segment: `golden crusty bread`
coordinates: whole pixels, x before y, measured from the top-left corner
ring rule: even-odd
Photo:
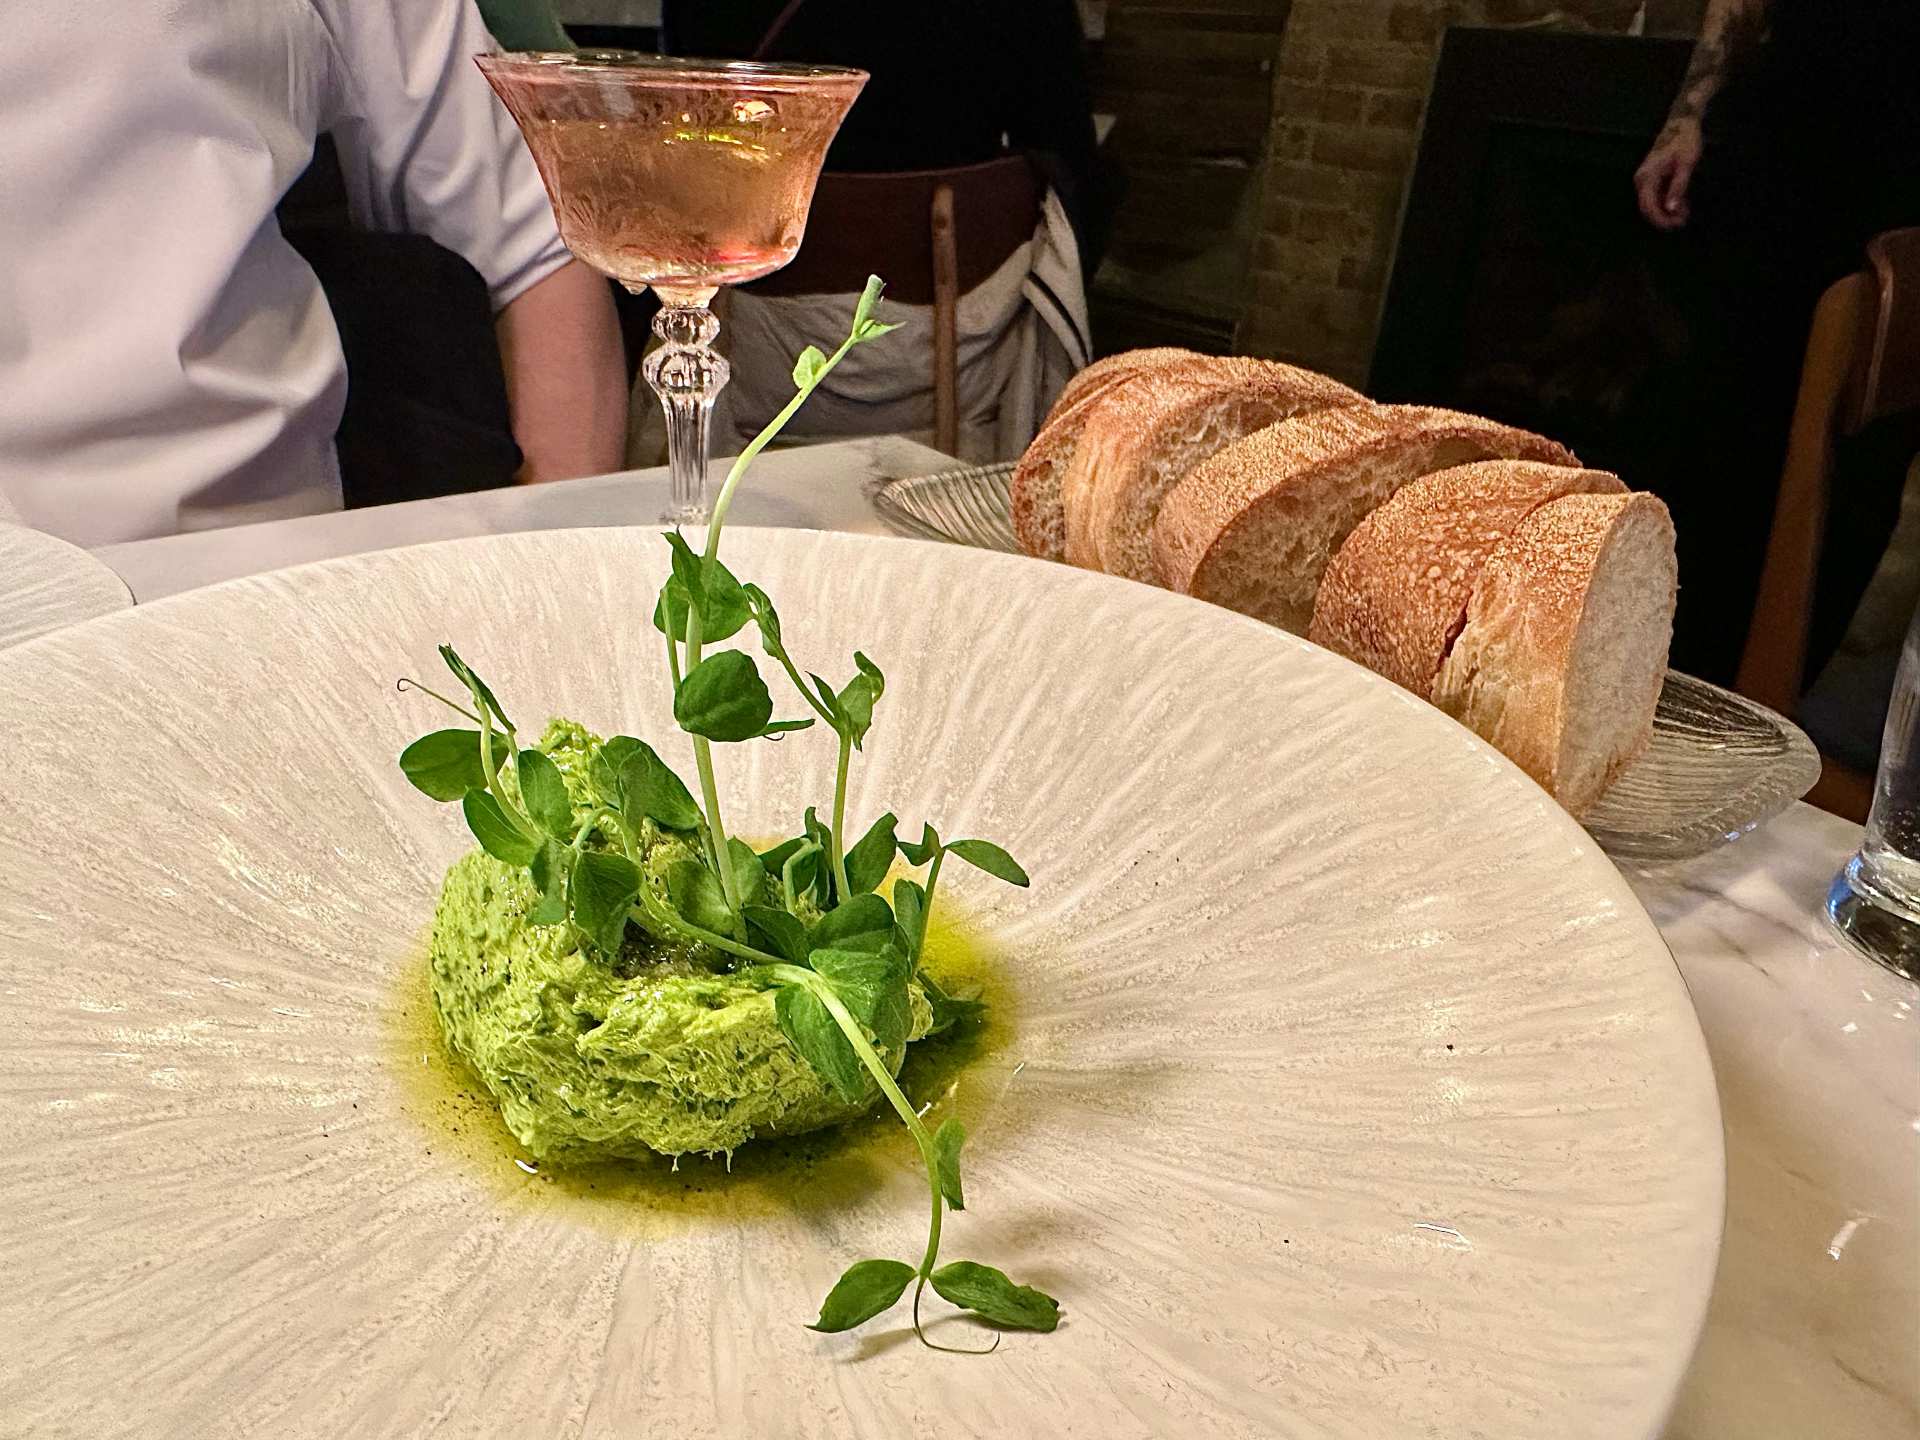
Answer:
[[[1019,463],[1010,482],[1010,511],[1016,537],[1026,554],[1057,560],[1064,558],[1066,528],[1061,499],[1061,483],[1084,424],[1090,404],[1113,387],[1160,366],[1199,357],[1193,352],[1169,346],[1123,352],[1091,363],[1069,379]]]
[[[1673,524],[1663,503],[1647,493],[1570,495],[1544,504],[1523,519],[1488,555],[1475,582],[1463,627],[1435,680],[1432,699],[1520,766],[1577,817],[1647,744],[1665,669],[1677,588]]]
[[[1088,398],[1079,418],[1079,431],[1074,449],[1060,477],[1060,494],[1066,536],[1062,559],[1088,569],[1100,569],[1098,554],[1088,526],[1092,490],[1106,441],[1148,423],[1152,409],[1174,397],[1201,397],[1223,395],[1255,389],[1262,361],[1196,354],[1139,370]],[[1097,436],[1097,443],[1089,447],[1088,438]]]
[[[1319,583],[1328,563],[1357,524],[1405,484],[1435,471],[1479,460],[1509,457],[1577,467],[1576,457],[1553,441],[1478,417],[1430,407],[1365,405],[1318,410],[1255,432],[1198,465],[1165,496],[1153,532],[1153,551],[1162,583],[1303,634],[1310,622]]]
[[[1068,379],[1047,416],[1049,424],[1056,415],[1071,409],[1113,384],[1149,369],[1176,361],[1196,358],[1199,353],[1180,347],[1146,347],[1122,352],[1092,361]]]
[[[1574,493],[1621,493],[1626,487],[1612,474],[1527,461],[1491,460],[1445,469],[1411,482],[1362,520],[1341,546],[1324,575],[1316,597],[1308,638],[1352,659],[1427,699],[1442,663],[1464,623],[1475,580],[1488,554],[1528,515],[1545,503]]]
[[[1067,559],[1075,564],[1150,583],[1159,583],[1151,548],[1151,529],[1165,494],[1197,464],[1252,431],[1311,410],[1366,403],[1363,396],[1323,375],[1276,362],[1229,357],[1205,366],[1165,368],[1144,381],[1121,388],[1091,410],[1063,487],[1068,528]]]

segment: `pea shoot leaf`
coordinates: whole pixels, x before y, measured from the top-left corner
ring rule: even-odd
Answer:
[[[978,1022],[986,1013],[988,1007],[982,1001],[975,999],[964,999],[944,996],[937,1002],[930,1001],[933,1012],[933,1022],[929,1034],[943,1033],[959,1025]]]
[[[861,326],[868,321],[884,292],[886,283],[879,276],[870,274],[857,301],[851,328],[856,334]]]
[[[803,833],[812,841],[823,849],[827,849],[831,838],[829,829],[818,817],[815,807],[809,806],[803,814]]]
[[[678,639],[684,637],[689,606],[697,596],[701,616],[703,642],[721,642],[738,632],[751,617],[747,597],[734,575],[716,560],[709,575],[702,559],[688,546],[679,532],[667,532],[665,538],[672,550],[673,574],[662,591],[652,618],[655,628]]]
[[[893,914],[885,899],[870,893],[855,897],[831,910],[812,926],[809,937],[811,948],[876,952],[890,942],[895,923]]]
[[[814,893],[824,903],[830,898],[833,887],[833,878],[827,857],[831,853],[832,837],[829,828],[819,820],[813,807],[808,807],[803,816],[803,832],[818,848],[818,854],[814,862],[815,874]]]
[[[917,965],[920,957],[922,933],[924,926],[925,890],[916,882],[903,877],[896,880],[892,890],[892,902],[900,931],[906,936],[908,959]]]
[[[747,843],[737,837],[728,837],[728,851],[736,896],[743,905],[761,899],[765,882],[765,875],[758,856]]]
[[[846,1103],[858,1103],[866,1093],[863,1067],[847,1038],[819,998],[801,985],[784,985],[775,994],[776,1019],[783,1034],[836,1095]]]
[[[766,851],[761,852],[759,857],[763,867],[769,875],[777,879],[781,876],[787,860],[809,842],[805,836],[798,836],[782,842]]]
[[[641,817],[651,818],[666,830],[689,831],[699,828],[702,818],[701,811],[687,787],[648,744],[636,740],[623,750],[617,783],[621,812],[631,829],[638,830]]]
[[[957,1118],[949,1117],[936,1130],[932,1143],[937,1178],[941,1192],[949,1208],[954,1211],[964,1211],[964,1196],[959,1167],[960,1152],[965,1140],[965,1128]]]
[[[931,824],[924,824],[922,839],[918,842],[900,841],[898,847],[902,855],[912,864],[916,866],[928,864],[941,849],[941,842],[937,833]]]
[[[763,647],[768,654],[777,658],[785,657],[783,638],[779,619],[771,600],[761,588],[754,584],[748,583],[742,587],[751,612],[761,636]]]
[[[761,728],[759,736],[775,736],[784,733],[805,730],[812,727],[814,720],[810,717],[790,720],[772,721]]]
[[[951,996],[928,974],[921,970],[918,980],[927,998],[932,1011],[932,1024],[929,1034],[939,1034],[961,1024],[978,1020],[987,1010],[986,1004],[976,999],[964,999]]]
[[[803,966],[808,964],[809,949],[806,927],[799,919],[786,910],[762,905],[751,904],[743,906],[743,915],[748,924],[750,936],[760,941],[765,948],[790,963]]]
[[[857,1262],[840,1277],[822,1304],[818,1320],[807,1328],[824,1333],[837,1333],[855,1328],[885,1311],[897,1303],[917,1273],[911,1265],[895,1260],[869,1259]]]
[[[407,746],[399,757],[400,766],[410,783],[435,800],[445,802],[460,800],[469,789],[485,788],[488,779],[483,768],[480,732],[472,729],[454,728],[436,731],[420,737]],[[508,748],[503,743],[495,748],[496,758]]]
[[[691,859],[681,859],[668,864],[665,875],[670,898],[677,913],[693,924],[711,932],[726,934],[732,927],[732,912],[728,906],[718,877],[702,863]]]
[[[934,1270],[929,1279],[937,1293],[954,1305],[975,1312],[1002,1328],[1050,1332],[1058,1326],[1059,1304],[1051,1297],[1034,1288],[1016,1285],[1002,1271],[963,1259]]]
[[[569,842],[572,838],[573,808],[561,773],[550,757],[534,748],[520,751],[516,761],[516,771],[522,797],[530,817],[550,835]]]
[[[797,389],[806,390],[816,384],[827,367],[826,355],[816,346],[808,345],[799,353],[792,372],[793,381]]]
[[[896,1051],[905,1044],[911,1018],[908,985],[910,967],[904,956],[890,944],[873,951],[814,948],[809,956],[813,970],[827,980],[851,1014],[872,1032],[876,1043],[883,1051]]]
[[[889,812],[879,818],[844,857],[849,886],[855,896],[874,890],[881,883],[892,863],[896,846],[895,832],[896,816]]]
[[[739,650],[726,650],[706,657],[683,678],[674,698],[675,720],[689,733],[716,741],[743,741],[761,734],[772,714],[772,698],[751,657]]]
[[[1004,849],[988,841],[976,839],[965,839],[947,843],[945,850],[973,866],[1016,886],[1025,887],[1031,883],[1025,871]]]
[[[836,701],[843,729],[856,749],[862,749],[864,738],[871,725],[873,709],[884,690],[884,678],[878,668],[863,654],[855,652],[857,674],[838,694]]]
[[[570,848],[549,837],[530,861],[530,874],[540,898],[528,915],[529,922],[540,927],[563,922],[569,914],[566,888],[575,853]]]
[[[640,892],[641,878],[636,866],[620,855],[584,850],[574,864],[572,882],[572,916],[575,925],[607,956],[616,955],[621,947],[630,908]]]
[[[620,771],[625,762],[643,742],[632,736],[618,735],[605,741],[593,754],[588,771],[589,781],[600,800],[612,808],[621,808]]]
[[[482,848],[495,858],[514,866],[528,866],[539,847],[538,842],[528,836],[509,818],[493,795],[481,789],[469,789],[463,798],[462,807],[468,827]]]
[[[831,717],[836,730],[843,730],[846,724],[837,694],[826,680],[816,673],[809,672],[808,678],[815,688],[824,708]]]
[[[450,670],[473,694],[477,702],[490,712],[502,729],[512,732],[515,728],[502,709],[489,686],[461,658],[449,644],[438,645],[439,653]]]

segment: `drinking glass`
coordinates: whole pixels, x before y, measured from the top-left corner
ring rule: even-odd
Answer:
[[[477,64],[520,128],[546,186],[563,240],[575,256],[636,294],[651,286],[662,301],[652,329],[662,342],[642,367],[665,412],[672,486],[668,524],[701,524],[709,517],[706,475],[711,410],[729,375],[728,364],[711,346],[720,328],[708,305],[720,286],[758,279],[786,265],[797,252],[826,150],[869,76],[855,69],[670,58],[628,51],[585,50],[480,55]]]
[[[1908,978],[1920,980],[1920,615],[1917,611],[1906,638],[1885,727],[1875,791],[1861,849],[1836,877],[1828,898],[1827,912],[1840,931],[1869,956]]]

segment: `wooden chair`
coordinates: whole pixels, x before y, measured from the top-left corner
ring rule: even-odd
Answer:
[[[1815,308],[1759,592],[1736,683],[1742,694],[1792,715],[1803,695],[1815,582],[1831,497],[1836,443],[1876,421],[1920,409],[1920,227],[1883,233],[1868,243],[1868,269],[1839,280],[1827,290]],[[1872,795],[1873,777],[1824,756],[1823,774],[1808,801],[1849,818],[1864,820]]]
[[[745,288],[762,295],[859,293],[871,272],[886,276],[890,300],[933,307],[932,346],[936,446],[951,455],[959,443],[957,384],[957,308],[960,297],[990,276],[1021,245],[1032,238],[1040,220],[1043,186],[1030,161],[1017,154],[959,168],[868,174],[826,172],[820,177],[801,250],[787,267]]]

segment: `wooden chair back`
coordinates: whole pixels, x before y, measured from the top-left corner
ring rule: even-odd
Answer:
[[[1920,409],[1920,227],[1882,233],[1869,242],[1866,253],[1877,294],[1864,363],[1848,417],[1847,433],[1853,434],[1878,419]]]
[[[823,173],[816,191],[803,244],[791,264],[746,288],[762,296],[858,293],[871,272],[885,276],[891,300],[933,307],[932,346],[936,446],[952,455],[958,449],[957,308],[960,297],[989,277],[1021,245],[1032,239],[1040,220],[1044,186],[1029,160],[1016,154],[965,167],[875,174]]]
[[[1883,233],[1868,243],[1868,268],[1833,283],[1815,306],[1760,586],[1736,684],[1741,692],[1784,713],[1793,713],[1807,684],[1806,662],[1815,586],[1831,497],[1836,442],[1881,419],[1920,408],[1920,227]],[[1841,813],[1864,818],[1872,781],[1829,760],[1821,784],[1809,798]]]

